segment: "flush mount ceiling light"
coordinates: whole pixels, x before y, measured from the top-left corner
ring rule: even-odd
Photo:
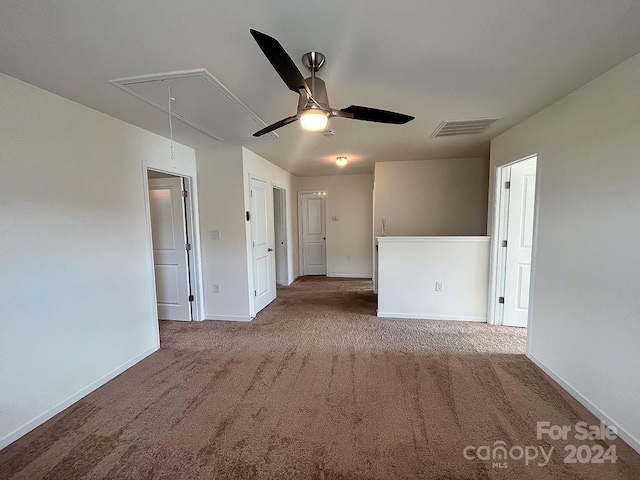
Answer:
[[[324,111],[317,109],[312,108],[301,113],[299,119],[301,125],[304,130],[313,131],[321,131],[325,130],[328,122],[328,115]]]
[[[345,156],[339,156],[337,157],[336,158],[336,164],[337,166],[342,168],[346,166],[348,162],[348,158]]]

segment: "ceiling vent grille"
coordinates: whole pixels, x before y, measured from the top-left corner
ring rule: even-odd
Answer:
[[[431,136],[433,137],[441,137],[478,134],[485,132],[492,125],[500,119],[495,118],[483,118],[483,119],[452,121],[445,121],[441,123]]]

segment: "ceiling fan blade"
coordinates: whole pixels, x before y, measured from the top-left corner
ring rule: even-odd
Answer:
[[[394,124],[404,124],[414,119],[415,117],[395,112],[366,107],[352,105],[339,111],[352,114],[354,119],[359,120],[374,122]]]
[[[288,88],[299,94],[301,89],[306,91],[310,95],[310,90],[304,78],[293,61],[281,45],[276,39],[258,31],[250,29],[251,34],[269,61],[288,87]]]
[[[254,137],[258,137],[277,129],[287,125],[299,119],[297,115],[295,116],[288,117],[266,127],[253,134]]]

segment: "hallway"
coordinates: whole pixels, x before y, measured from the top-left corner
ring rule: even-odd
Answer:
[[[639,457],[618,440],[618,463],[599,465],[563,464],[564,443],[536,439],[536,421],[548,420],[552,424],[569,425],[583,419],[597,425],[596,419],[558,389],[525,357],[525,329],[459,322],[382,319],[375,317],[375,301],[370,281],[305,277],[278,291],[278,298],[250,323],[215,322],[163,322],[161,326],[162,349],[0,452],[0,478],[216,478],[284,478],[353,479],[430,478],[636,478],[640,469]],[[491,445],[500,439],[508,445],[554,445],[556,453],[545,468],[510,460],[508,469],[495,469],[490,462],[464,459],[462,450],[469,445]]]

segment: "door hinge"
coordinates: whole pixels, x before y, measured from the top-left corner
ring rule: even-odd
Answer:
[[[194,300],[194,295],[189,295],[189,302],[193,302]]]
[[[188,196],[188,192],[187,190],[183,190],[182,192],[182,196],[185,198],[189,197]]]
[[[252,247],[255,247],[255,241],[252,241]]]
[[[258,297],[257,296],[257,292],[258,291],[254,290],[254,296]]]
[[[503,304],[505,303],[505,299],[502,295],[501,297],[499,297],[498,302],[499,304]]]
[[[250,191],[250,196],[253,197],[253,190]]]
[[[505,190],[506,189],[510,189],[511,183],[510,181],[506,181],[504,185]]]
[[[189,243],[187,243],[185,247],[186,251],[191,251],[192,247],[193,246]]]
[[[249,221],[250,221],[251,216],[249,211],[246,211],[246,220]]]
[[[502,247],[507,247],[508,243],[508,241],[507,240],[503,240],[502,243]]]

